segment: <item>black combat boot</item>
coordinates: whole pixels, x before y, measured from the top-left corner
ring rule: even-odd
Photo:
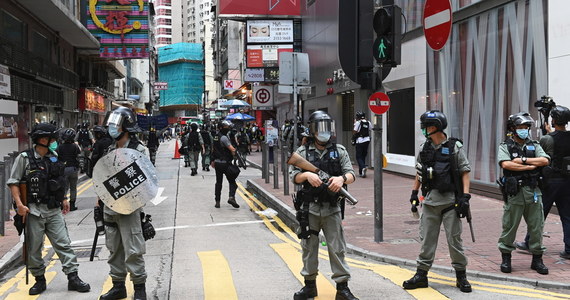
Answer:
[[[114,300],[123,299],[127,297],[127,293],[124,281],[113,281],[113,287],[105,294],[100,297],[99,300]]]
[[[195,176],[197,173],[196,169],[194,168],[192,168],[191,171],[191,176]]]
[[[215,208],[220,208],[220,200],[215,200]]]
[[[39,275],[41,276],[35,276],[35,280],[36,280],[35,284],[31,287],[29,291],[29,295],[37,295],[41,293],[46,290],[46,279],[44,275]]]
[[[77,209],[76,204],[75,206],[75,201],[70,201],[70,211],[76,211]]]
[[[542,258],[542,254],[537,255],[533,254],[532,262],[531,265],[531,269],[536,270],[538,274],[546,275],[549,273],[548,269],[544,264]]]
[[[90,290],[90,286],[89,284],[82,281],[79,277],[77,273],[78,272],[72,272],[67,275],[68,279],[68,290],[76,291],[81,292],[89,292]]]
[[[337,283],[337,292],[335,298],[335,300],[358,300],[358,298],[357,298],[353,295],[348,287],[348,283],[346,282],[342,282],[344,283]]]
[[[427,271],[419,269],[417,269],[416,274],[410,279],[403,282],[403,285],[404,289],[428,288],[428,284]]]
[[[134,300],[145,300],[147,299],[146,295],[146,291],[145,284],[143,283],[141,284],[134,284]]]
[[[294,300],[307,300],[307,299],[316,297],[318,295],[317,290],[316,284],[316,280],[305,280],[305,286],[300,290],[294,294]]]
[[[511,253],[502,253],[502,262],[500,266],[500,268],[501,272],[506,273],[510,273],[512,272],[511,259],[512,256]]]
[[[231,205],[235,208],[239,208],[240,207],[239,204],[238,205],[235,199],[235,197],[229,197],[228,202]]]
[[[209,172],[210,170],[209,166],[206,166],[206,171]]]
[[[456,288],[457,286],[460,290],[461,291],[465,293],[469,293],[472,292],[472,288],[466,277],[466,271],[464,270],[462,271],[456,271],[456,280],[457,278],[456,284]]]

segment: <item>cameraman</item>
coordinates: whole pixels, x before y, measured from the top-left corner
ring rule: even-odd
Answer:
[[[545,182],[545,187],[543,190],[543,210],[545,220],[555,202],[563,228],[564,250],[560,252],[560,257],[566,259],[570,259],[570,168],[570,132],[566,131],[566,126],[570,119],[570,111],[567,107],[561,106],[556,106],[549,112],[552,119],[551,125],[555,128],[552,133],[550,126],[545,122],[544,126],[550,133],[543,136],[540,140],[540,145],[551,158],[551,164],[543,169],[543,174]],[[529,251],[529,234],[527,233],[524,242],[517,242],[516,247],[521,250]]]

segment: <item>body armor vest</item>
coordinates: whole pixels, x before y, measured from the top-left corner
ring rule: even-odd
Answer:
[[[315,149],[309,149],[308,145],[305,145],[306,155],[306,159],[316,167],[331,176],[339,176],[343,175],[342,167],[340,161],[340,156],[336,144],[330,144],[327,148],[323,157],[321,159]],[[318,197],[318,202],[332,202],[337,200],[338,196],[328,192],[328,188],[324,189],[322,187],[318,188],[313,187],[308,182],[304,182],[303,187],[309,194],[319,193],[315,197]]]
[[[91,145],[91,141],[90,139],[89,132],[85,129],[81,129],[79,132],[78,139],[78,143],[83,147]]]
[[[536,187],[539,183],[541,171],[538,167],[537,169],[529,171],[514,171],[503,169],[503,173],[505,177],[515,177],[519,183],[519,185],[525,186]],[[507,145],[511,160],[517,158],[523,157],[532,158],[536,157],[536,147],[533,141],[529,139],[526,140],[522,150],[513,139],[509,139],[505,141]]]
[[[221,143],[221,137],[224,136],[220,133],[214,137],[213,144],[213,159],[218,159],[222,161],[229,162],[233,161],[233,156],[231,152],[228,148],[223,146]]]
[[[60,160],[64,163],[66,167],[79,167],[78,155],[80,154],[80,151],[76,144],[70,143],[64,143],[59,147],[58,156]]]
[[[65,180],[64,173],[65,165],[60,161],[59,161],[57,156],[39,158],[35,158],[34,150],[30,149],[25,152],[29,162],[29,168],[26,172],[25,178],[27,190],[28,203],[47,204],[50,209],[60,207],[65,195]]]
[[[555,131],[555,132],[548,134],[554,138],[554,151],[553,156],[551,159],[551,164],[553,171],[560,175],[566,176],[570,175],[570,132]]]
[[[192,151],[199,151],[201,150],[201,146],[199,142],[199,133],[194,131],[188,134],[188,148]]]
[[[359,135],[359,137],[369,137],[370,133],[369,135],[370,127],[370,123],[367,121],[361,121],[360,124],[360,129],[358,133]]]
[[[200,133],[202,137],[203,141],[206,146],[209,146],[211,143],[209,132],[205,131],[201,131]]]
[[[458,139],[450,138],[437,150],[432,146],[431,140],[428,140],[424,145],[420,153],[420,157],[422,165],[421,171],[422,193],[425,195],[433,189],[437,189],[440,193],[455,191],[454,179],[452,175],[453,173],[451,159],[454,159],[454,149]]]

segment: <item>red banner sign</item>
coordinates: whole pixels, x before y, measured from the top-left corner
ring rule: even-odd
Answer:
[[[301,8],[301,0],[220,0],[219,5],[220,9],[219,14],[222,15],[261,15],[265,16],[270,15],[293,16],[300,16]]]

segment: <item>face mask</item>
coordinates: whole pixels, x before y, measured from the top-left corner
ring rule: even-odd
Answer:
[[[58,145],[57,141],[53,141],[55,142],[50,143],[48,148],[51,152],[55,152],[58,146]]]
[[[429,135],[426,128],[423,128],[422,131],[423,135],[427,138],[429,137]]]
[[[121,132],[119,132],[117,127],[113,126],[109,126],[108,131],[109,135],[114,139],[120,138]]]
[[[518,137],[524,140],[528,138],[529,134],[529,130],[527,129],[516,129],[516,133]]]
[[[229,132],[229,128],[223,128],[219,130],[221,131],[220,132],[224,135],[225,135]]]
[[[322,143],[326,143],[330,140],[331,136],[331,133],[329,132],[319,132],[316,137],[317,140]]]

